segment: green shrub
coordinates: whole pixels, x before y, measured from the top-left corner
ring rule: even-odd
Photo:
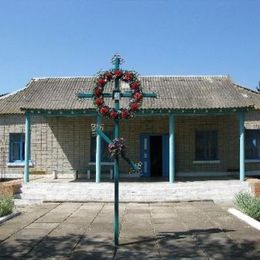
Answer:
[[[259,221],[260,221],[260,198],[252,197],[249,193],[241,192],[235,196],[235,204],[242,212],[255,219]]]
[[[10,197],[0,197],[0,217],[7,215],[12,213],[14,206],[14,202],[12,198]]]

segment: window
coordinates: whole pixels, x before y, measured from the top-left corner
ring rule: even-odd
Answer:
[[[245,133],[245,158],[248,159],[260,159],[260,130],[246,130]]]
[[[217,131],[213,130],[214,131],[210,130],[211,131],[196,131],[195,142],[195,147],[196,145],[195,152],[195,160],[199,161],[203,161],[218,160],[218,136]]]
[[[106,142],[101,138],[101,161],[104,162],[108,162],[112,161],[112,160],[108,151],[108,143]],[[91,151],[90,150],[91,159],[90,157],[91,162],[95,162],[96,160],[96,138],[95,136],[91,136],[91,147],[90,145]],[[104,132],[110,138],[112,137],[111,133]]]
[[[24,133],[10,133],[9,139],[10,141],[9,160],[10,162],[23,161],[24,161],[25,155],[25,137]]]

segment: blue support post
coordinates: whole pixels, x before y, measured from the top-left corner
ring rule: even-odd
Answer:
[[[169,117],[169,182],[172,183],[175,181],[175,116],[172,114],[170,114]]]
[[[98,131],[97,130],[96,137],[96,183],[98,183],[100,182],[101,172],[101,137]],[[101,117],[98,113],[97,118],[97,123],[96,125],[97,129],[100,129],[101,123]]]
[[[31,142],[31,138],[30,127],[31,129],[30,115],[29,113],[25,113],[25,156],[24,173],[24,182],[27,183],[29,182],[29,162],[30,158]]]
[[[244,121],[244,113],[240,113],[239,116],[239,120],[240,144],[240,181],[244,181],[245,179],[245,138]]]

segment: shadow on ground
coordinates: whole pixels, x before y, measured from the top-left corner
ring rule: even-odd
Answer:
[[[207,229],[194,229],[183,232],[162,232],[158,233],[156,238],[140,237],[134,241],[121,244],[119,251],[125,248],[131,248],[131,250],[127,252],[129,256],[139,258],[141,252],[145,251],[147,245],[153,244],[159,248],[159,256],[162,258],[190,258],[221,259],[259,259],[260,255],[260,244],[251,240],[242,240],[237,243],[231,239],[223,236],[223,232],[233,232],[233,230]]]
[[[234,231],[232,230],[208,229],[195,229],[184,232],[160,232],[155,237],[148,236],[128,237],[120,238],[122,244],[117,248],[114,247],[112,237],[109,236],[93,235],[84,234],[83,236],[72,234],[66,236],[46,237],[40,240],[35,237],[25,236],[21,238],[12,237],[1,243],[0,248],[0,258],[13,259],[11,258],[22,259],[41,259],[45,258],[80,259],[138,259],[151,258],[155,259],[166,258],[193,258],[198,257],[201,259],[206,259],[210,258],[217,259],[259,259],[260,253],[259,248],[259,244],[251,240],[241,240],[237,242],[222,235]]]

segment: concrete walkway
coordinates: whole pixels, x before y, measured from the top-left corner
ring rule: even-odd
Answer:
[[[186,258],[207,259],[259,259],[260,255],[260,232],[250,227],[229,214],[224,207],[207,200],[207,202],[155,203],[120,203],[120,212],[121,224],[120,241],[121,245],[116,250],[113,246],[113,204],[109,203],[51,203],[24,207],[22,214],[0,225],[0,259],[43,259],[47,258],[54,259],[174,259]]]

